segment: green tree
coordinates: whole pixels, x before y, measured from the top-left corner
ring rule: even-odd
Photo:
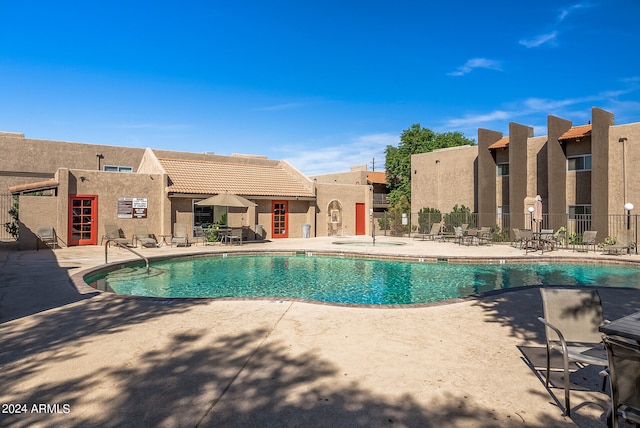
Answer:
[[[395,205],[403,194],[407,200],[411,201],[411,155],[414,154],[430,152],[442,148],[474,144],[474,140],[466,138],[461,132],[455,132],[437,133],[427,128],[422,128],[418,122],[402,132],[398,147],[387,146],[385,150],[385,167],[387,178],[387,186],[389,190],[389,204]]]

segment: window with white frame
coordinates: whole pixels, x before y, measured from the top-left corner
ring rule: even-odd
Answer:
[[[109,172],[133,172],[133,168],[130,166],[124,166],[108,165],[104,165],[103,170]]]
[[[570,205],[568,208],[568,215],[570,220],[582,220],[586,218],[591,215],[591,205]]]
[[[498,163],[497,166],[497,176],[508,176],[509,174],[509,163]]]
[[[567,158],[567,171],[591,171],[591,163],[592,157],[591,153],[586,155],[572,156]]]

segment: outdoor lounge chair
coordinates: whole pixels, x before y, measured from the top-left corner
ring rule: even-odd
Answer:
[[[582,238],[582,244],[574,244],[574,251],[584,251],[588,252],[590,247],[593,247],[595,253],[596,245],[596,241],[597,231],[584,231]]]
[[[143,247],[158,247],[158,243],[156,239],[149,234],[146,226],[139,225],[134,227],[134,235],[133,239],[135,246],[139,241]]]
[[[105,224],[104,229],[105,227],[105,233],[101,241],[105,239],[109,241],[109,246],[113,242],[123,245],[129,246],[129,240],[121,234],[120,230],[117,225],[113,224]]]
[[[178,246],[181,244],[185,246],[188,246],[187,228],[186,224],[180,223],[174,223],[174,230],[173,235],[171,241],[171,246],[175,245]]]
[[[609,364],[609,372],[611,388],[611,397],[610,422],[609,426],[618,427],[618,416],[622,416],[626,421],[640,425],[640,344],[619,340],[616,338],[604,335],[603,339],[607,352]]]
[[[610,254],[619,255],[627,253],[630,253],[631,249],[635,248],[635,244],[633,236],[633,231],[629,230],[625,230],[616,234],[616,243],[612,245],[605,245],[603,248],[603,254]]]
[[[48,247],[54,248],[54,249],[58,247],[57,236],[53,227],[49,226],[38,226],[37,231],[37,236],[38,240],[36,244],[36,249],[39,250],[39,242],[43,242]]]
[[[437,222],[432,224],[430,232],[418,235],[416,236],[420,236],[424,241],[427,238],[434,240],[442,236],[441,233],[443,225],[443,223],[441,222]]]
[[[523,241],[522,234],[519,228],[513,228],[514,238],[512,245],[513,246],[522,249],[523,247],[524,242]]]
[[[565,404],[565,414],[570,418],[570,375],[569,362],[577,362],[579,368],[590,364],[608,367],[607,357],[602,342],[602,336],[598,329],[604,322],[601,301],[597,290],[590,290],[563,288],[540,288],[543,303],[544,317],[537,317],[545,326],[546,346],[547,355],[546,364],[546,387],[549,388],[550,366],[550,355],[552,351],[561,352],[563,359],[563,364]]]

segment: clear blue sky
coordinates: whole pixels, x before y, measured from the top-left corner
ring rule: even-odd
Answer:
[[[555,0],[447,1],[196,1],[0,1],[0,130],[25,133],[28,138],[48,139],[198,152],[261,154],[273,159],[285,159],[306,174],[345,171],[352,165],[376,162],[376,170],[382,169],[385,145],[398,145],[400,134],[415,122],[439,132],[459,131],[476,140],[478,126],[507,133],[509,121],[535,127],[535,135],[546,135],[546,114],[554,114],[580,124],[588,123],[592,105],[614,112],[618,124],[640,121],[640,0],[559,1]]]

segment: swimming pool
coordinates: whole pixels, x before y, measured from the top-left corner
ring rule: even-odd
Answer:
[[[297,255],[247,255],[221,256],[190,258],[152,262],[149,275],[142,265],[127,266],[113,271],[86,277],[86,282],[99,289],[127,295],[179,298],[222,298],[226,297],[245,298],[251,297],[292,298],[348,304],[389,305],[427,303],[496,290],[529,285],[572,285],[640,288],[640,269],[633,266],[603,264],[541,263],[488,264],[439,262],[433,263],[362,258]]]

